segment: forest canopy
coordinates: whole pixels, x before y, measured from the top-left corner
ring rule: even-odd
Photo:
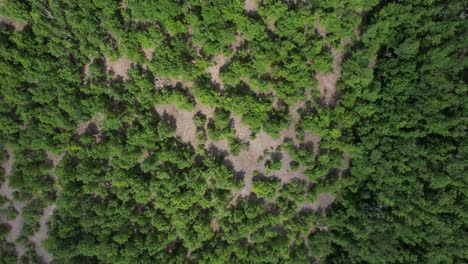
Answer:
[[[122,0],[77,1],[0,0],[0,263],[468,263],[466,170],[468,155],[467,124],[467,5],[462,1],[432,0],[357,0],[297,1],[275,0],[215,1]]]

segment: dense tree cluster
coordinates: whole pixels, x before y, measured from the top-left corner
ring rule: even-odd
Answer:
[[[48,238],[44,243],[56,263],[312,263],[466,263],[466,160],[468,152],[466,134],[466,6],[460,1],[437,0],[368,1],[248,1],[256,7],[248,9],[243,1],[167,1],[145,0],[103,1],[0,1],[0,163],[0,183],[13,192],[0,195],[0,263],[37,263],[42,261],[33,236],[44,229],[39,221],[48,207],[57,206],[48,226]],[[184,132],[171,114],[157,111],[159,105],[170,105],[193,116],[195,142],[184,142],[179,134]],[[279,145],[267,146],[260,157],[251,155],[256,136],[264,132]],[[240,172],[228,158],[242,155],[258,167]],[[320,92],[320,75],[337,90],[328,102]],[[22,219],[18,237],[11,241],[12,221]],[[209,143],[226,141],[228,153],[208,147]],[[280,179],[277,172],[303,173],[302,178]],[[250,129],[243,139],[233,117]],[[333,206],[321,204],[323,197],[334,198]]]

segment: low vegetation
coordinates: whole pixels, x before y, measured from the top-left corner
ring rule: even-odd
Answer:
[[[461,1],[385,0],[355,1],[149,1],[68,1],[0,0],[0,184],[0,263],[301,263],[466,263],[466,163],[468,151],[466,133],[466,6]]]

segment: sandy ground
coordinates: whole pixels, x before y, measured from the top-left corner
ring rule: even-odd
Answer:
[[[196,126],[193,120],[194,116],[199,112],[205,115],[207,119],[214,117],[214,109],[209,106],[200,104],[199,102],[196,102],[196,106],[194,111],[185,111],[178,109],[176,105],[170,104],[163,104],[155,106],[155,108],[159,115],[163,116],[166,114],[176,119],[176,136],[184,142],[189,143],[195,148],[198,146],[196,135]]]
[[[99,130],[101,130],[102,122],[103,122],[105,117],[103,113],[99,113],[97,114],[91,118],[91,120],[79,123],[75,131],[75,132],[77,135],[81,135],[85,133],[87,128],[88,128],[91,123],[95,123]]]
[[[111,61],[107,58],[105,58],[106,66],[107,71],[112,71],[113,73],[114,78],[121,77],[122,77],[124,81],[128,79],[127,70],[131,67],[132,63],[133,62],[126,57],[127,56],[123,56],[121,57],[115,61]]]
[[[272,32],[274,32],[276,29],[275,22],[274,20],[270,20],[267,25],[267,28]]]
[[[11,226],[11,230],[6,239],[9,242],[14,243],[16,252],[18,256],[18,259],[25,254],[26,250],[24,246],[20,244],[15,242],[19,238],[23,224],[22,212],[24,207],[26,206],[26,203],[17,201],[14,201],[13,196],[14,189],[9,186],[8,179],[11,174],[12,168],[14,161],[14,155],[12,151],[8,148],[6,148],[9,158],[8,160],[1,164],[5,172],[5,181],[2,185],[0,190],[0,194],[8,198],[12,203],[14,207],[18,213],[15,219],[11,221],[7,221],[0,214],[0,221],[5,223],[6,222]]]
[[[320,18],[318,18],[316,23],[315,28],[317,31],[319,35],[320,36],[324,38],[326,37],[326,31],[324,27],[320,24]]]
[[[334,103],[335,99],[336,89],[336,84],[341,75],[342,68],[341,66],[342,60],[344,53],[342,50],[350,41],[349,39],[343,39],[341,42],[341,49],[339,50],[333,47],[331,49],[333,57],[333,69],[332,73],[325,72],[317,73],[315,76],[318,82],[318,90],[323,100],[326,105],[330,105]],[[326,31],[320,24],[320,19],[318,19],[316,26],[319,35],[325,38],[326,36]]]
[[[166,113],[176,119],[176,136],[180,138],[183,142],[190,143],[196,145],[196,127],[193,121],[193,116],[194,118],[195,113],[194,111],[190,112],[180,110],[173,104],[165,104],[161,105],[157,105],[155,108],[159,115],[164,116]]]
[[[86,63],[83,69],[84,81],[86,84],[89,79],[89,69],[90,65],[94,62],[95,58],[93,56],[87,64]]]
[[[214,57],[213,60],[215,64],[214,65],[209,67],[207,71],[207,72],[211,74],[213,82],[219,84],[222,89],[224,86],[219,74],[220,72],[221,67],[226,64],[228,60],[227,59],[223,54],[219,54]]]
[[[242,32],[237,32],[235,36],[235,42],[231,45],[231,49],[235,54],[239,48],[243,45],[244,41],[244,39],[241,33]]]
[[[220,76],[220,69],[232,59],[232,57],[227,57],[223,54],[216,54],[213,59],[214,65],[208,67],[207,72],[208,73],[212,76],[212,82],[216,83],[220,85],[220,88],[224,88],[224,85],[222,80]],[[234,55],[243,44],[244,42],[241,32],[236,32],[235,39],[235,40],[231,45],[231,49],[233,52]],[[191,28],[190,26],[189,31],[190,33]]]
[[[152,60],[154,51],[156,49],[152,48],[145,48],[143,49],[142,49],[145,55],[145,56],[148,60]]]
[[[13,26],[13,27],[16,31],[20,31],[23,30],[26,25],[27,24],[16,21],[15,20],[3,17],[0,17],[0,23],[4,23]]]
[[[304,203],[300,204],[298,209],[301,210],[314,210],[312,211],[324,210],[328,208],[333,202],[335,198],[336,197],[332,194],[328,193],[322,193],[318,195],[317,200],[313,203]]]
[[[213,218],[210,222],[210,226],[214,232],[219,232],[220,230],[220,228],[219,223],[218,223],[216,218]]]
[[[55,203],[44,208],[43,213],[39,220],[40,227],[37,233],[35,234],[31,237],[29,239],[35,246],[35,250],[38,255],[43,261],[45,263],[51,263],[53,259],[53,256],[46,250],[45,249],[42,244],[45,239],[46,241],[48,234],[48,227],[47,225],[56,208],[56,207]]]
[[[246,0],[244,5],[244,9],[249,12],[253,12],[257,11],[258,7],[257,0]]]
[[[39,224],[40,228],[33,236],[29,237],[29,241],[33,243],[35,248],[36,254],[41,258],[43,263],[52,263],[54,257],[43,247],[42,243],[47,239],[48,235],[48,228],[47,224],[48,224],[55,210],[57,209],[56,204],[51,204],[43,209],[43,213],[39,220]],[[56,167],[63,157],[64,157],[65,153],[62,153],[58,155],[50,152],[46,152],[48,160],[52,161],[53,168],[51,174],[56,182],[58,180],[54,172]]]
[[[236,133],[236,137],[244,141],[248,141],[250,140],[250,136],[252,133],[252,131],[249,126],[245,125],[242,121],[241,117],[238,115],[232,114],[231,112],[231,117],[233,120]]]
[[[317,156],[319,153],[319,144],[321,139],[320,136],[313,134],[309,132],[305,132],[304,135],[304,142],[312,142],[313,144],[313,151],[315,156]]]

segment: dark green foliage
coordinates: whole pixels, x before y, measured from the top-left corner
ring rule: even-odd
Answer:
[[[1,224],[0,263],[39,263],[40,259],[28,238],[39,230],[39,220],[45,207],[54,203],[58,207],[50,223],[47,247],[57,263],[313,263],[318,259],[324,263],[466,263],[466,158],[468,154],[466,135],[466,7],[462,1],[379,1],[375,0],[357,1],[256,1],[257,10],[244,10],[244,1],[135,1],[66,1],[6,0],[0,4],[0,105],[1,182],[14,187],[13,201],[1,196],[2,216],[8,220],[19,216],[24,222],[18,243],[25,246],[26,254],[17,261],[14,244],[4,241],[11,228]],[[205,106],[215,108],[213,117],[195,114],[196,140],[187,144],[175,137],[175,121],[166,115],[160,116],[154,107],[159,104],[170,104],[185,112],[198,111]],[[284,138],[282,130],[295,126],[295,138],[282,141],[276,152],[268,148],[259,160],[250,151],[256,149],[255,137],[264,131],[276,141]],[[316,77],[318,73],[336,74],[339,78],[333,103],[327,104],[321,99]],[[291,158],[290,169],[311,181],[277,179],[273,174],[281,169],[283,158],[278,151],[285,151]],[[325,193],[335,196],[335,203],[326,211],[301,210],[302,205],[316,202],[319,195]],[[237,117],[253,131],[250,142],[237,138],[232,117]],[[227,141],[230,153],[204,148],[208,141]],[[236,171],[239,163],[255,164],[259,167]],[[20,215],[12,205],[14,201],[26,203]],[[317,142],[303,142],[311,133],[321,140]],[[8,158],[13,162],[10,175],[5,175]],[[252,194],[246,193],[250,178],[253,169]],[[257,173],[263,165],[268,177]],[[298,107],[299,118],[289,112]],[[240,158],[233,163],[224,156]],[[60,161],[51,154],[64,154]]]
[[[332,235],[321,233],[314,240],[328,263],[466,263],[466,243],[464,236],[466,219],[463,208],[467,201],[463,189],[466,184],[464,160],[467,154],[466,149],[466,82],[460,78],[464,71],[462,49],[466,24],[459,16],[462,3],[438,1],[431,4],[423,1],[404,1],[378,7],[370,17],[369,26],[362,38],[364,42],[345,63],[341,90],[343,94],[341,109],[336,110],[335,120],[342,120],[343,129],[342,136],[345,143],[358,146],[351,153],[352,164],[350,181],[342,192],[342,199],[331,212],[330,225]],[[371,60],[377,60],[375,69],[362,70]],[[325,250],[323,244],[328,244],[332,248]]]
[[[0,211],[2,215],[7,221],[11,221],[15,219],[18,213],[14,206],[10,203],[6,206],[7,207],[1,209]]]

